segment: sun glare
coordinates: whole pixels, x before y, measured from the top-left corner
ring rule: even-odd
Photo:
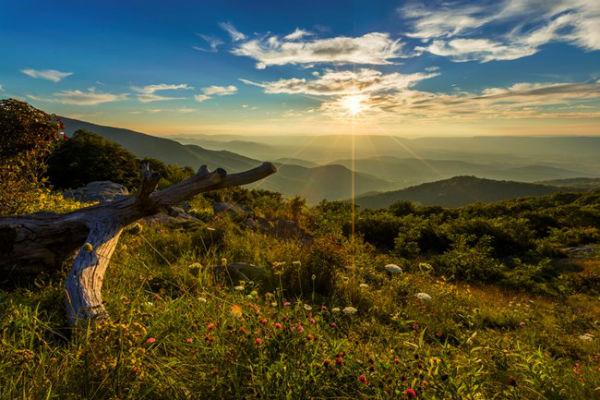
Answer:
[[[356,116],[362,112],[365,108],[363,103],[365,96],[363,95],[354,95],[343,98],[341,103],[343,107],[352,117]]]

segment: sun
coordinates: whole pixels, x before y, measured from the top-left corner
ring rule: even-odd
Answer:
[[[353,117],[361,113],[365,108],[363,101],[365,100],[365,95],[350,95],[352,96],[347,96],[342,99],[341,104],[344,109]]]

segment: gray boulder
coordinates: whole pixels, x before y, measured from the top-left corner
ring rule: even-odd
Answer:
[[[75,189],[66,190],[62,193],[66,198],[70,198],[78,201],[87,202],[95,202],[97,201],[101,203],[111,202],[129,195],[128,189],[123,185],[109,181],[95,181],[87,184],[86,186]]]

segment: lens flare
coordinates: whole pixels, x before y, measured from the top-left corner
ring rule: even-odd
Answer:
[[[342,107],[352,116],[356,116],[365,110],[365,106],[364,102],[366,99],[366,95],[350,95],[352,96],[347,96],[342,99],[341,102]]]

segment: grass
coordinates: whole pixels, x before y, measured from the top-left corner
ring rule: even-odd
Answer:
[[[229,218],[208,218],[206,223],[186,224],[145,223],[122,237],[105,280],[104,295],[111,320],[68,328],[64,317],[62,276],[38,276],[29,286],[0,291],[0,399],[178,399],[265,398],[298,399],[318,398],[359,399],[423,398],[430,399],[600,399],[600,301],[596,293],[585,289],[585,282],[600,275],[600,259],[595,255],[572,261],[577,267],[555,279],[579,290],[558,295],[536,294],[491,283],[452,281],[427,268],[418,268],[418,262],[379,250],[360,240],[352,241],[329,232],[321,234],[312,242],[282,238],[244,228]],[[229,262],[246,261],[258,266],[246,278],[214,272],[223,257]],[[410,272],[391,276],[382,267],[394,261]],[[417,299],[416,293],[429,293],[431,301]]]

